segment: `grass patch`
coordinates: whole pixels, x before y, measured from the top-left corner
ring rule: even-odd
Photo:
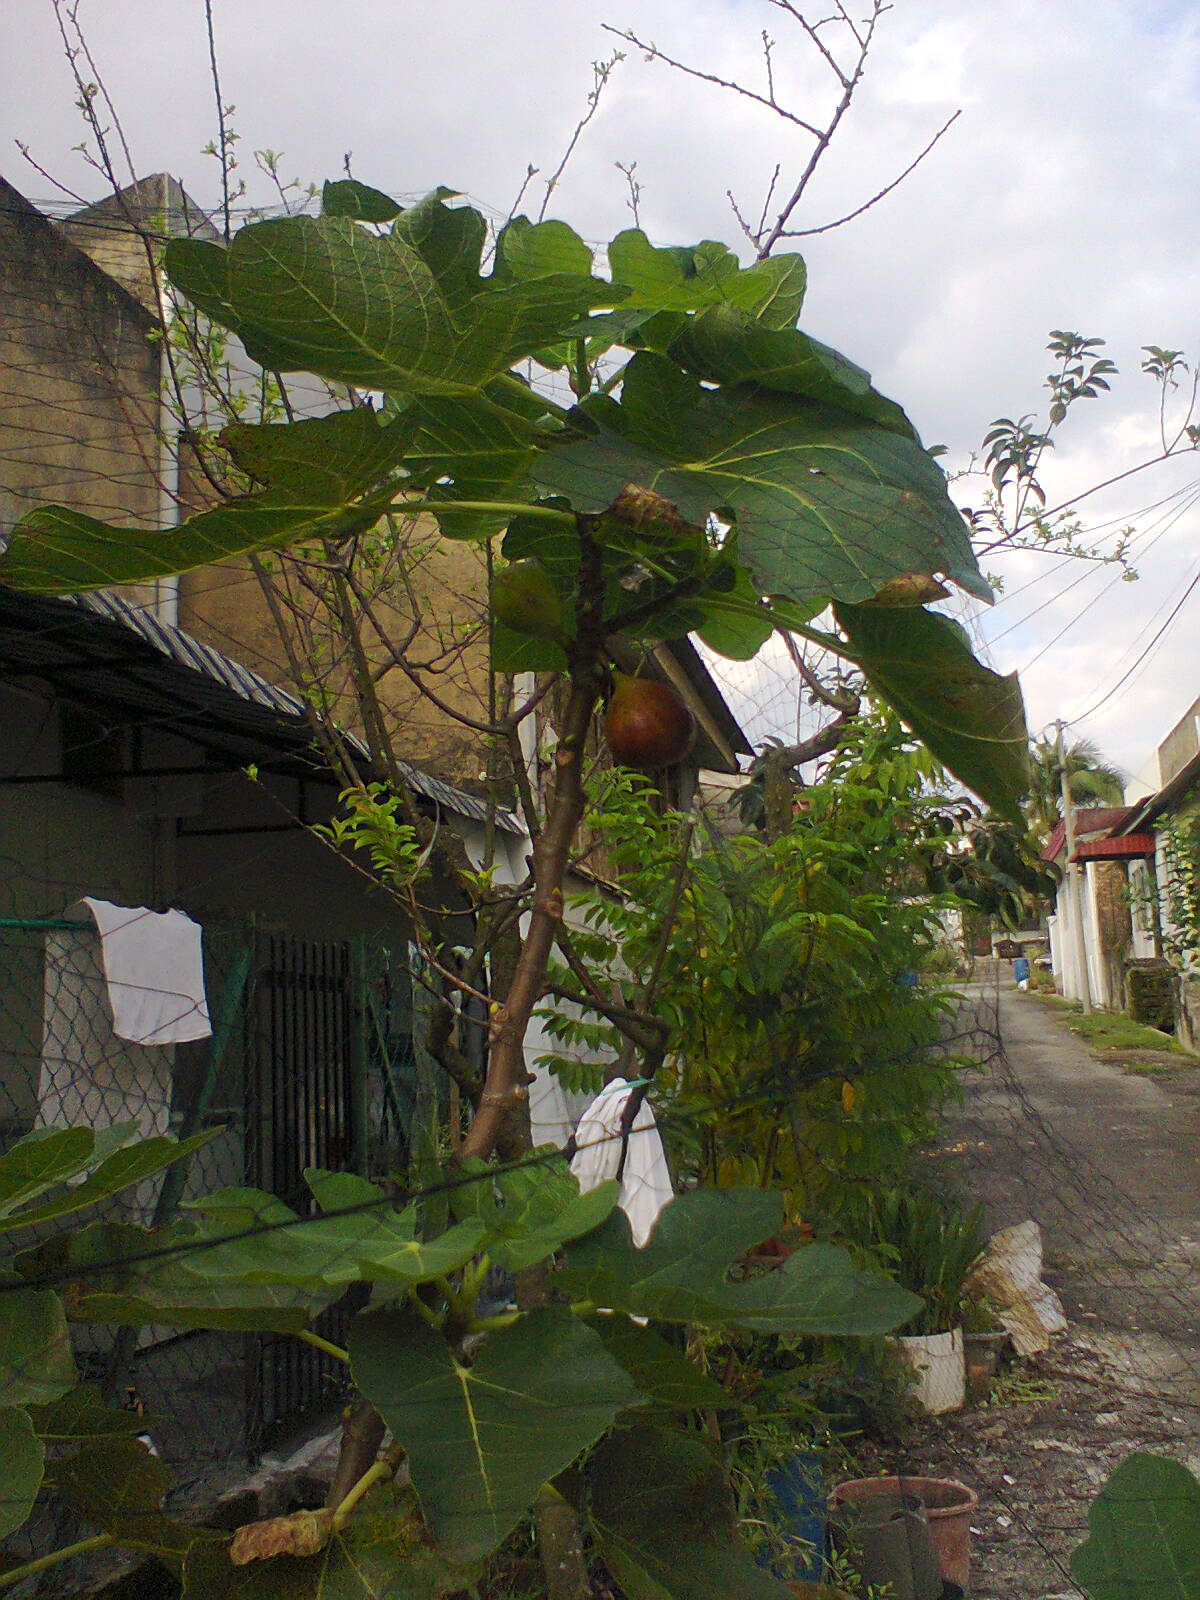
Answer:
[[[1064,1014],[1069,1030],[1099,1049],[1117,1052],[1144,1051],[1174,1054],[1194,1062],[1197,1058],[1170,1034],[1136,1022],[1124,1014],[1100,1011],[1084,1015],[1078,1002],[1066,1000],[1062,996],[1038,994],[1039,1000]],[[1142,1063],[1149,1071],[1153,1063]]]

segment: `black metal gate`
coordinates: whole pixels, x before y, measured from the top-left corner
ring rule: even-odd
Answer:
[[[317,942],[266,934],[260,944],[246,1085],[247,1175],[249,1183],[272,1193],[301,1213],[315,1208],[302,1176],[308,1166],[351,1171],[361,1164],[358,1131],[362,1087],[362,1009],[354,947],[344,942]],[[337,1400],[345,1386],[345,1367],[318,1349],[287,1336],[263,1335],[249,1368],[248,1445],[252,1456],[299,1418]],[[318,1325],[325,1337],[342,1344],[348,1330],[351,1308],[339,1304],[324,1314]]]

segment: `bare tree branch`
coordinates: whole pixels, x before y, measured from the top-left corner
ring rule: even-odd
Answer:
[[[621,52],[615,51],[606,62],[593,62],[593,86],[587,97],[587,109],[575,127],[560,162],[545,184],[545,192],[538,214],[538,222],[544,219],[552,194],[560,181],[583,133],[596,114],[604,91],[615,68],[625,58]]]
[[[787,238],[799,238],[831,231],[859,217],[883,199],[903,182],[925,159],[962,113],[960,107],[947,120],[928,143],[899,175],[860,206],[835,221],[806,229],[786,230],[779,236]]]
[[[821,136],[821,130],[775,100],[772,93],[764,95],[734,81],[689,65],[668,55],[653,43],[644,41],[633,33],[604,23],[604,29],[643,51],[649,60],[657,60],[685,75],[735,93],[772,111],[801,128],[818,140]]]

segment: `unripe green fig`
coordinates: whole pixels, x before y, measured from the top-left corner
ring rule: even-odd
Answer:
[[[537,559],[532,557],[519,560],[504,568],[493,580],[492,603],[495,617],[515,632],[530,636],[557,640],[562,638],[562,604],[549,575]]]
[[[696,738],[696,724],[692,713],[676,692],[667,685],[654,680],[632,677],[620,671],[613,671],[614,689],[605,716],[605,736],[614,759],[623,766],[646,769],[674,765],[687,755]]]

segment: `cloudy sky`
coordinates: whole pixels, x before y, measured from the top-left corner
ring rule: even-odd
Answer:
[[[898,0],[882,20],[861,90],[795,220],[815,229],[853,210],[898,175],[956,109],[963,113],[912,177],[857,221],[798,242],[810,265],[810,292],[802,326],[861,362],[960,467],[994,419],[1042,409],[1047,330],[1060,327],[1104,337],[1120,371],[1112,396],[1080,405],[1067,421],[1044,481],[1053,505],[1159,452],[1158,391],[1138,369],[1146,343],[1200,353],[1195,264],[1200,260],[1200,192],[1193,173],[1200,126],[1200,13],[1184,0]],[[221,76],[252,201],[272,200],[251,152],[281,150],[286,177],[336,177],[350,151],[356,176],[400,196],[445,183],[506,214],[529,164],[553,172],[592,86],[592,65],[620,43],[601,28],[608,21],[711,73],[763,90],[762,31],[772,35],[778,99],[814,122],[828,114],[831,77],[788,17],[766,0],[330,0],[213,0]],[[1033,729],[1062,715],[1132,773],[1200,693],[1200,582],[1169,620],[1200,567],[1200,510],[1187,486],[1200,486],[1200,457],[1189,456],[1081,501],[1080,513],[1106,537],[1131,521],[1139,580],[1029,554],[988,561],[1005,588],[991,612],[967,618],[987,658],[1001,670],[1021,669]],[[754,214],[777,162],[787,189],[812,148],[806,134],[745,100],[682,77],[627,46],[550,206],[590,239],[603,240],[631,221],[623,166],[636,162],[642,225],[658,243],[737,237],[726,191]],[[79,16],[140,172],[171,170],[203,204],[217,202],[219,167],[203,150],[215,131],[202,0],[79,0]],[[19,153],[17,139],[59,184],[93,199],[101,182],[71,148],[84,138],[50,0],[10,0],[0,13],[0,171],[35,201],[63,198]],[[784,733],[793,710],[770,663],[734,677],[764,702]],[[980,489],[961,484],[960,503],[979,505]]]

